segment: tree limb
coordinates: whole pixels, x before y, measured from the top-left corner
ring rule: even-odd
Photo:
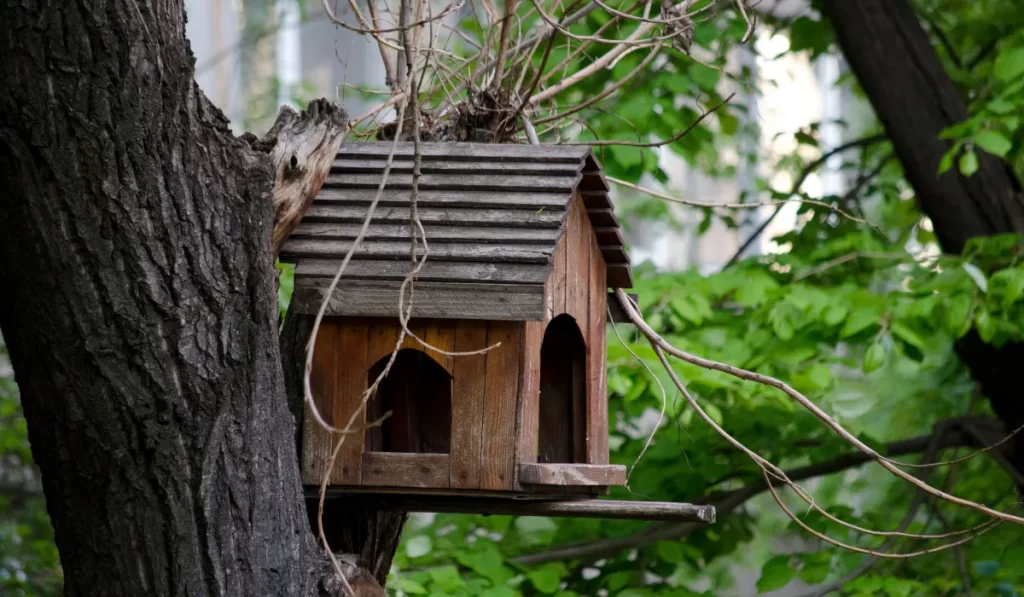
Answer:
[[[694,523],[652,526],[630,537],[607,539],[559,547],[548,551],[525,555],[511,560],[518,564],[529,566],[556,561],[583,559],[592,560],[613,556],[623,550],[647,546],[662,540],[674,540],[707,526]],[[794,482],[836,473],[870,462],[873,458],[863,453],[850,453],[831,460],[795,468],[785,473]],[[713,505],[719,517],[723,517],[754,497],[765,491],[767,487],[762,478],[736,490],[721,493],[694,502]],[[933,440],[932,434],[889,443],[885,447],[885,453],[891,457],[924,452]],[[973,435],[962,431],[958,419],[937,423],[937,429],[956,420],[956,428],[944,433],[938,444],[938,449],[976,445]],[[984,424],[999,425],[996,420],[984,419]]]
[[[303,217],[324,183],[339,148],[348,131],[346,111],[324,99],[315,99],[301,114],[286,106],[282,107],[276,121],[264,138],[258,141],[251,133],[244,136],[253,148],[269,153],[275,170],[273,197],[275,220],[272,235],[272,251],[276,257],[285,241]]]

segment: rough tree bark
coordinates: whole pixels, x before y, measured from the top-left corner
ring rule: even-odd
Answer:
[[[968,115],[966,104],[950,79],[908,0],[824,0],[820,5],[831,22],[844,55],[883,124],[923,211],[930,217],[943,250],[959,254],[969,238],[1024,231],[1024,193],[1011,168],[996,157],[979,151],[979,171],[968,178],[953,169],[938,177],[939,161],[952,143],[939,139],[940,132],[947,127],[965,121]],[[973,331],[957,344],[958,352],[1008,430],[1024,425],[1024,397],[1017,374],[1024,359],[1024,345],[1017,343],[996,348],[986,344]],[[1024,441],[1017,440],[1010,457],[1018,471],[1024,471]]]
[[[183,0],[66,2],[0,0],[0,242],[0,323],[13,364],[65,574],[67,595],[298,596],[341,593],[340,585],[310,530],[299,477],[293,421],[286,402],[277,331],[276,284],[271,251],[273,164],[271,157],[231,134],[222,113],[205,98],[194,82],[194,60],[185,37]],[[382,592],[366,573],[352,570],[356,588],[363,580],[368,595]]]

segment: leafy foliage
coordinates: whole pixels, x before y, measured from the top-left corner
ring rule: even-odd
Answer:
[[[16,385],[10,371],[3,343],[0,338],[0,595],[35,596],[61,595],[63,579],[49,519],[47,515],[37,472],[33,466],[25,422],[21,412]]]

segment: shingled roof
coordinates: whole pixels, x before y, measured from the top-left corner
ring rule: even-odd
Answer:
[[[561,145],[468,144],[422,143],[417,208],[429,245],[429,256],[418,278],[420,283],[469,284],[481,287],[492,285],[506,295],[511,291],[534,295],[541,292],[552,265],[552,256],[565,228],[567,210],[575,190],[579,190],[608,268],[607,283],[610,288],[631,288],[632,276],[619,225],[609,200],[607,183],[589,147]],[[359,231],[381,179],[392,142],[343,143],[328,178],[301,223],[285,243],[280,256],[283,261],[296,263],[296,278],[309,287],[333,276]],[[399,282],[410,272],[410,194],[413,164],[413,143],[399,143],[388,180],[362,245],[356,249],[342,279],[373,282],[372,287]]]

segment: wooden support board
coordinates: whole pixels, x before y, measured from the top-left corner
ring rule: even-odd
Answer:
[[[621,465],[597,464],[567,464],[545,463],[520,463],[518,468],[519,480],[522,485],[577,486],[599,486],[624,485],[626,481],[626,468]]]
[[[431,488],[448,487],[450,475],[450,459],[448,454],[419,454],[367,452],[362,455],[362,486],[389,486],[414,488],[418,487]]]

